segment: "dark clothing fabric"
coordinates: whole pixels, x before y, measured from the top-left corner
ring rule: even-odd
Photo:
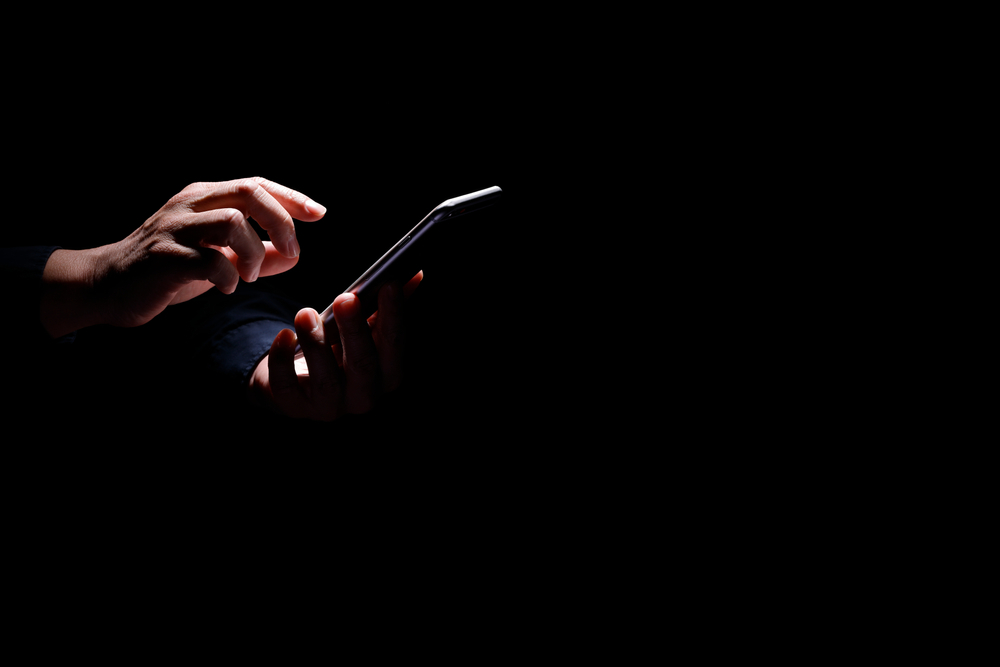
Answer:
[[[192,300],[168,308],[150,322],[136,328],[91,327],[54,341],[41,326],[39,312],[42,271],[55,246],[0,249],[0,268],[10,299],[2,327],[3,347],[10,361],[9,377],[21,391],[3,407],[15,421],[43,411],[70,419],[120,419],[123,413],[139,420],[155,412],[161,417],[171,404],[190,406],[205,402],[246,410],[246,388],[250,373],[267,353],[274,338],[282,328],[293,328],[292,320],[300,305],[263,287],[241,283],[234,295],[223,295],[214,289]]]
[[[268,352],[275,337],[283,328],[293,328],[294,315],[301,306],[278,294],[267,291],[263,286],[241,283],[233,295],[225,295],[214,289],[188,302],[170,307],[150,323],[149,339],[142,343],[157,345],[159,349],[153,355],[173,360],[177,367],[189,372],[198,369],[198,375],[219,391],[234,394],[245,389],[251,372]]]
[[[2,335],[5,343],[10,336],[16,336],[34,346],[49,346],[53,341],[41,325],[39,307],[43,272],[48,259],[59,246],[39,246],[18,248],[0,248],[0,278],[8,297],[5,320]],[[71,336],[60,342],[72,340]]]

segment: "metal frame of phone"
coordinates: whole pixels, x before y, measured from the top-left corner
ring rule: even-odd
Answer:
[[[416,265],[420,259],[419,250],[436,231],[446,222],[492,205],[502,193],[502,189],[496,186],[446,200],[436,207],[394,245],[342,293],[354,293],[363,308],[373,313],[377,308],[377,294],[383,284],[397,278],[407,280],[417,273],[422,267]],[[334,319],[332,302],[319,316],[326,326]],[[296,360],[304,355],[297,345]]]

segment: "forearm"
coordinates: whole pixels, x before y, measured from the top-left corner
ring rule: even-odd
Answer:
[[[43,271],[40,305],[40,314],[42,325],[53,338],[58,338],[83,328],[101,323],[101,309],[94,289],[95,277],[103,252],[102,247],[88,250],[71,250],[59,249],[52,253]]]

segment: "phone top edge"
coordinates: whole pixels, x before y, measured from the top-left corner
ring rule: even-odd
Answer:
[[[493,186],[482,190],[446,200],[437,206],[406,235],[391,248],[348,288],[343,293],[353,292],[370,277],[373,271],[377,271],[383,261],[393,254],[400,245],[412,237],[429,228],[437,222],[450,217],[457,217],[466,211],[454,213],[454,209],[460,205],[468,205],[474,202],[474,206],[469,207],[470,212],[489,205],[503,193],[499,186]],[[320,314],[321,319],[326,322],[333,319],[333,302]]]
[[[474,200],[481,200],[484,202],[499,197],[502,192],[501,188],[497,186],[493,186],[482,190],[446,200],[436,207],[438,209],[457,206],[468,203]]]

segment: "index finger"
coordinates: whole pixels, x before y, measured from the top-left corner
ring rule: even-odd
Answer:
[[[278,203],[296,219],[311,222],[321,219],[326,214],[326,208],[300,193],[287,187],[260,177],[250,178],[270,194]]]
[[[192,210],[201,211],[219,208],[235,208],[254,218],[266,232],[279,252],[286,257],[296,257],[299,253],[292,216],[307,221],[319,220],[325,213],[325,209],[304,195],[286,187],[259,177],[212,184],[211,190],[198,199]]]

